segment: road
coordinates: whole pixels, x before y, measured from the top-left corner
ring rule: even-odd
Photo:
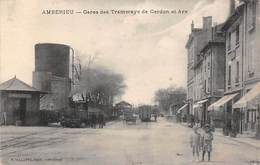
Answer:
[[[214,136],[212,162],[193,162],[191,152],[189,145],[189,137],[192,130],[180,124],[167,121],[161,117],[158,122],[143,123],[139,121],[136,125],[127,125],[121,121],[108,123],[104,129],[74,128],[30,127],[1,127],[1,161],[3,165],[10,164],[47,164],[62,164],[107,165],[169,165],[192,164],[221,164],[229,165],[234,164],[236,165],[249,164],[260,159],[260,148],[255,147],[235,141],[229,138],[221,136]]]

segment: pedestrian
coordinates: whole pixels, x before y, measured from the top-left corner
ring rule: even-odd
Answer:
[[[98,113],[97,120],[97,122],[99,126],[100,129],[101,127],[101,115],[102,114]]]
[[[65,119],[64,115],[62,115],[60,121],[61,126],[64,128],[65,126]]]
[[[195,155],[196,157],[196,161],[199,161],[199,157],[200,149],[201,136],[199,132],[198,131],[198,127],[196,126],[193,127],[194,132],[191,134],[190,141],[190,145],[192,149],[193,156],[193,160],[195,160]]]
[[[99,128],[103,128],[104,124],[104,115],[101,113],[99,113],[98,118]]]
[[[212,147],[213,135],[211,131],[210,126],[209,124],[206,124],[204,128],[205,132],[203,135],[201,139],[201,144],[203,153],[202,154],[202,161],[204,161],[204,158],[207,151],[208,157],[208,161],[210,161],[211,151],[212,153]]]
[[[7,114],[6,109],[3,113],[3,117],[4,125],[7,125]]]
[[[97,117],[96,119],[96,114],[93,114],[92,119],[92,128],[96,128],[96,123]]]
[[[105,116],[106,115],[102,114],[102,123],[104,127],[106,125]]]

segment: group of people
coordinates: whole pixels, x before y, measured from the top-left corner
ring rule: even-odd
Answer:
[[[200,161],[200,153],[202,150],[202,157],[201,161],[204,161],[204,158],[207,152],[208,160],[209,162],[211,157],[212,147],[213,135],[211,131],[210,125],[206,124],[202,129],[195,125],[193,128],[194,132],[192,134],[190,138],[190,145],[192,149],[193,157],[193,159],[195,159],[198,161]]]
[[[94,114],[89,117],[91,117],[90,122],[91,129],[92,128],[96,128],[97,123],[99,128],[103,128],[105,124],[104,114],[100,113],[98,115]]]

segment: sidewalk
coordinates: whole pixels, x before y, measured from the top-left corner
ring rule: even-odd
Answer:
[[[241,143],[249,145],[256,148],[260,149],[260,140],[256,139],[255,137],[255,133],[248,133],[246,132],[242,134],[238,134],[237,137],[234,138],[229,136],[224,136],[222,132],[222,129],[220,128],[216,128],[214,133],[215,135],[225,137],[231,140]]]
[[[242,134],[238,134],[236,138],[235,138],[228,136],[224,136],[222,132],[222,129],[220,128],[215,128],[215,132],[213,132],[214,135],[219,136],[226,138],[230,140],[236,141],[236,142],[248,145],[255,148],[260,149],[260,140],[259,140],[255,138],[255,134],[245,132]],[[188,124],[186,123],[179,123],[183,126],[188,127]]]

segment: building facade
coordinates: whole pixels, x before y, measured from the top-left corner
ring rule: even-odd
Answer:
[[[15,77],[1,84],[0,85],[0,111],[1,117],[0,119],[1,125],[39,125],[40,123],[40,110],[39,112],[40,104],[40,95],[45,93],[40,91],[36,89],[23,82]]]
[[[186,49],[188,50],[188,92],[187,99],[189,103],[189,109],[190,113],[195,117],[193,118],[202,124],[209,122],[209,115],[207,109],[208,106],[214,102],[223,95],[224,89],[224,75],[225,63],[224,65],[225,57],[225,44],[224,46],[225,40],[224,33],[221,31],[222,25],[212,26],[212,17],[203,17],[203,27],[200,29],[195,29],[193,22],[191,26],[193,30],[192,31],[189,37],[189,39],[186,45]]]
[[[197,66],[200,61],[200,56],[199,58],[200,51],[208,41],[209,33],[208,25],[211,24],[211,17],[204,17],[203,20],[203,28],[196,28],[194,27],[194,23],[192,21],[191,28],[191,32],[189,36],[189,38],[186,44],[186,48],[188,53],[187,74],[187,100],[189,112],[190,115],[195,116],[197,115],[197,111],[193,108],[193,104],[198,100],[200,100],[200,90],[198,90],[198,86],[200,83],[199,72],[197,68]]]
[[[260,80],[260,49],[259,45],[260,41],[260,19],[259,21],[260,13],[260,1],[258,0],[253,0],[255,1],[250,1],[246,3],[245,2],[245,7],[246,17],[245,15],[246,21],[246,26],[245,31],[246,35],[245,40],[245,53],[246,55],[244,61],[244,72],[243,74],[244,78],[243,97],[251,90],[256,90],[258,89],[254,89],[257,84],[259,84]],[[257,127],[257,122],[258,122],[258,128],[259,126],[259,106],[257,111],[257,106],[253,107],[255,108],[243,107],[242,107],[245,114],[245,119],[243,120],[244,124],[244,130],[249,130],[256,131]],[[257,121],[257,117],[258,117],[258,121]],[[259,100],[258,103],[259,105]]]
[[[223,96],[224,92],[225,84],[224,85],[225,79],[225,37],[223,32],[221,31],[222,25],[216,25],[216,26],[212,28],[212,30],[211,39],[201,51],[202,61],[201,76],[202,80],[201,87],[202,98],[200,102],[201,110],[201,116],[202,124],[209,123],[214,121],[216,127],[220,127],[221,118],[217,115],[213,113],[209,113],[208,111],[208,107],[213,103]]]
[[[259,105],[257,109],[259,102],[254,102],[255,106],[247,107],[248,103],[256,99],[260,94],[260,92],[258,88],[260,79],[260,49],[258,45],[260,42],[259,24],[260,9],[259,0],[241,0],[238,6],[232,10],[231,14],[227,19],[222,29],[225,33],[226,38],[225,53],[226,66],[225,73],[225,95],[219,100],[210,106],[209,109],[214,111],[215,110],[224,112],[224,128],[229,132],[238,132],[242,133],[243,131],[256,131],[256,127],[259,126]]]

